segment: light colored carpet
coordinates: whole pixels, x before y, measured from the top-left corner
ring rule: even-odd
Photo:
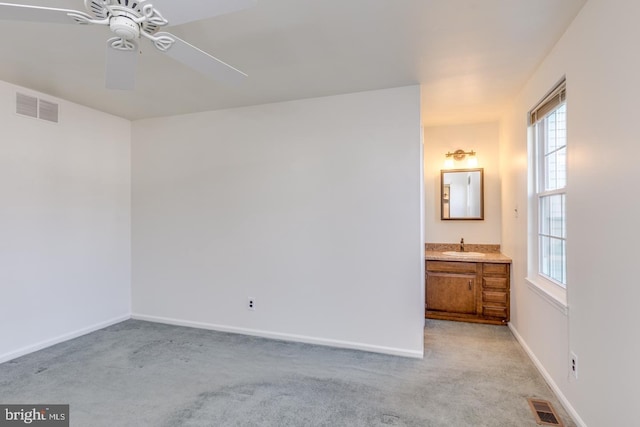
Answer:
[[[0,365],[0,403],[58,403],[71,405],[71,426],[199,426],[444,426],[449,427],[478,426],[537,426],[525,398],[534,397],[551,400],[567,426],[574,426],[544,381],[506,327],[428,320],[425,329],[425,359],[419,360],[272,340],[130,320]]]

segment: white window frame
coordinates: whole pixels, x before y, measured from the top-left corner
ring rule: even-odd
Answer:
[[[566,311],[567,303],[566,290],[567,286],[566,277],[567,268],[566,245],[567,236],[566,231],[567,218],[566,209],[567,189],[566,180],[564,187],[544,190],[545,169],[543,141],[538,136],[541,122],[566,103],[566,84],[564,78],[530,111],[528,120],[529,160],[529,197],[528,216],[529,220],[528,249],[528,273],[527,282],[533,290],[552,301],[560,308]],[[565,232],[561,238],[564,242],[564,250],[563,257],[565,282],[563,283],[555,280],[542,272],[541,247],[541,200],[546,197],[554,195],[564,195],[564,212],[563,212]]]

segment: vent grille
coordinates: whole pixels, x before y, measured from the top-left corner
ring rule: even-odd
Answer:
[[[17,93],[16,100],[16,113],[22,115],[34,118],[38,118],[38,98],[19,93]]]
[[[531,408],[534,415],[536,419],[537,424],[542,425],[547,425],[564,427],[564,426],[560,418],[555,411],[552,405],[549,401],[536,399],[528,399]]]
[[[39,105],[39,117],[40,119],[56,123],[58,123],[58,104],[49,102],[44,100],[40,100]]]
[[[59,122],[59,104],[47,101],[21,93],[16,93],[16,113],[20,115],[43,120],[55,123]]]

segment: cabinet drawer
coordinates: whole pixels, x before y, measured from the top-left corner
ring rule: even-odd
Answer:
[[[483,277],[483,289],[495,289],[506,290],[508,286],[508,279],[506,278]]]
[[[483,291],[483,303],[492,303],[488,305],[498,305],[502,306],[503,304],[506,308],[507,300],[507,292],[493,291]]]
[[[505,307],[493,306],[483,306],[483,315],[485,316],[492,317],[496,317],[506,319],[507,315],[507,308]]]
[[[489,263],[484,263],[483,266],[483,274],[507,275],[507,264]]]
[[[427,271],[449,272],[456,273],[469,273],[476,274],[476,263],[461,262],[453,261],[427,261],[426,267]]]

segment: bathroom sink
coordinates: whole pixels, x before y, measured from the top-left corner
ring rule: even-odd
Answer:
[[[475,252],[467,252],[451,251],[447,251],[442,253],[445,255],[461,257],[481,257],[485,256],[485,253]]]

